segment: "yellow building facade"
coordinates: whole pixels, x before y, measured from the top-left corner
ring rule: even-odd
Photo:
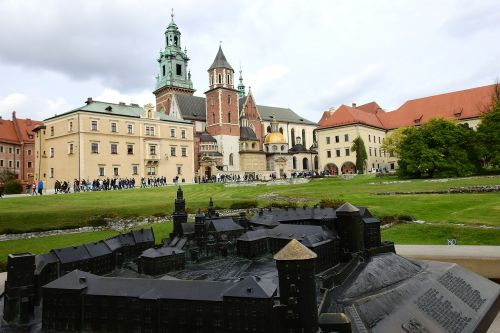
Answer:
[[[85,106],[45,120],[44,125],[36,129],[36,142],[35,177],[44,181],[46,188],[53,188],[56,180],[72,182],[76,179],[92,181],[96,179],[117,178],[135,179],[137,186],[142,177],[165,177],[170,184],[175,178],[180,182],[194,182],[194,161],[193,126],[190,122],[177,119],[154,111],[153,105],[147,105],[143,108],[135,104],[125,105],[100,102],[89,99]]]

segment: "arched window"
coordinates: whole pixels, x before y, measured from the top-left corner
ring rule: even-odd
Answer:
[[[306,147],[307,147],[306,144],[306,142],[305,129],[302,129],[302,144]]]
[[[295,146],[295,131],[292,127],[291,132],[291,143],[292,147]]]
[[[252,143],[252,149],[255,149],[256,147],[256,143],[254,143],[256,142]]]
[[[307,158],[303,158],[303,170],[308,170],[308,160]]]
[[[230,104],[231,104],[231,97],[229,94],[227,97],[227,103]]]
[[[267,133],[270,133],[271,131],[271,126],[268,126],[267,129]]]
[[[210,85],[213,85],[213,75],[210,75]]]
[[[284,151],[285,150],[285,146],[283,145],[281,145],[281,151]]]
[[[233,156],[232,152],[229,156],[229,165],[232,166],[233,166],[234,161],[233,160]]]
[[[230,84],[230,76],[231,75],[227,74],[226,79],[226,83],[229,84]]]
[[[220,74],[218,74],[218,83],[221,84],[222,84],[222,75]]]
[[[293,167],[293,169],[297,169],[297,164],[296,157],[293,157],[293,161],[292,159],[293,163],[292,169]]]
[[[215,113],[212,113],[213,121],[214,124],[216,122],[215,117]]]
[[[282,135],[283,133],[283,128],[281,127],[280,126],[279,131]]]

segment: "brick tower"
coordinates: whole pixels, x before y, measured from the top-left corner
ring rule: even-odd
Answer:
[[[188,69],[188,59],[186,47],[182,51],[181,42],[181,34],[174,20],[173,10],[171,16],[171,21],[165,32],[165,48],[160,51],[158,61],[160,68],[160,72],[156,77],[156,84],[154,93],[156,97],[156,111],[170,114],[172,95],[176,93],[191,95],[195,92],[191,79],[191,75]]]
[[[223,155],[223,162],[224,170],[231,171],[235,171],[239,170],[239,138],[240,134],[238,104],[238,90],[234,89],[234,70],[226,59],[221,47],[220,47],[213,63],[208,70],[209,82],[209,90],[205,92],[206,98],[206,116],[207,132],[213,136],[218,142],[220,151]]]

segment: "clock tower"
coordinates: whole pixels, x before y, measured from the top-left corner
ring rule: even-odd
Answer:
[[[160,71],[156,78],[156,83],[154,93],[156,97],[156,111],[169,114],[173,93],[178,93],[192,95],[195,91],[192,84],[190,71],[188,69],[188,59],[186,47],[182,51],[181,42],[181,34],[174,20],[174,15],[172,10],[171,20],[165,32],[165,45],[164,49],[160,50],[158,61],[160,67]]]

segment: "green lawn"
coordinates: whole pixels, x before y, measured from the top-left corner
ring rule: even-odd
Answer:
[[[247,201],[257,201],[259,207],[265,207],[272,202],[264,196],[271,193],[279,195],[279,201],[298,200],[300,205],[304,204],[311,205],[318,203],[321,199],[338,199],[350,202],[355,205],[367,206],[374,215],[380,218],[400,214],[409,215],[416,219],[433,223],[424,225],[410,224],[399,224],[382,232],[383,239],[392,240],[399,244],[446,244],[446,239],[456,237],[460,244],[500,245],[500,193],[432,195],[406,195],[384,196],[376,195],[377,192],[418,191],[446,189],[451,187],[500,184],[500,177],[457,178],[444,182],[426,182],[422,180],[413,180],[409,183],[391,184],[381,184],[379,182],[398,181],[397,177],[380,179],[366,174],[350,180],[334,178],[312,180],[309,184],[278,186],[268,186],[227,188],[220,184],[196,184],[183,187],[188,209],[193,212],[199,208],[206,209],[211,195],[216,206],[220,208],[227,208],[234,204]],[[68,228],[102,223],[102,217],[141,217],[168,213],[172,213],[176,187],[170,186],[165,188],[142,189],[111,192],[81,193],[66,195],[50,195],[39,197],[0,198],[0,233]],[[46,252],[51,249],[94,241],[108,237],[116,232],[105,231],[14,241],[0,242],[0,265],[5,262],[7,253],[30,251],[36,253]],[[155,231],[160,232],[157,236],[157,240],[167,236],[169,231],[165,225],[154,225]],[[496,226],[496,229],[477,229],[476,225]],[[468,227],[462,227],[457,224],[463,224]]]

